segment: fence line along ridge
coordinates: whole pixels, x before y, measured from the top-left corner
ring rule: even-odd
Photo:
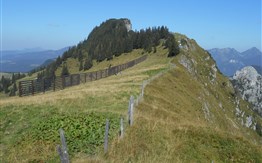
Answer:
[[[135,65],[144,61],[147,59],[147,55],[143,56],[123,64],[115,66],[110,67],[106,69],[101,70],[92,72],[73,74],[67,76],[63,76],[57,77],[50,79],[41,79],[28,80],[20,81],[18,87],[19,95],[20,97],[25,96],[34,95],[40,93],[44,93],[47,91],[52,91],[61,90],[67,87],[78,85],[82,83],[90,82],[96,80],[104,78],[111,76],[131,67],[135,66]]]

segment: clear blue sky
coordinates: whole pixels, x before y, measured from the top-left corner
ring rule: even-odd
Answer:
[[[86,38],[93,28],[109,18],[129,18],[133,25],[133,29],[137,30],[148,27],[164,25],[168,27],[170,31],[185,34],[189,37],[195,39],[204,49],[216,48],[232,47],[242,51],[255,46],[261,50],[261,0],[152,0],[148,1],[142,0],[82,0],[1,0],[1,24],[2,50],[10,50],[40,47],[46,49],[57,49],[76,44]]]

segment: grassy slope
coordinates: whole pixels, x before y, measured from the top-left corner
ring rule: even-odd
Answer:
[[[81,115],[92,112],[105,115],[109,113],[119,118],[122,115],[126,115],[127,111],[128,101],[130,95],[137,95],[141,86],[141,82],[158,72],[166,68],[167,68],[168,58],[162,56],[167,52],[159,47],[159,54],[150,56],[145,62],[141,63],[136,66],[125,71],[118,75],[66,89],[61,91],[43,94],[35,96],[25,97],[22,98],[16,97],[0,100],[0,104],[1,108],[0,113],[1,124],[0,133],[1,139],[0,153],[1,159],[10,162],[18,162],[22,161],[26,162],[31,161],[39,161],[43,160],[54,161],[58,161],[57,153],[55,148],[59,141],[59,137],[56,142],[34,141],[31,139],[30,135],[34,130],[35,125],[42,121],[43,122],[48,122],[50,117],[56,116],[61,117],[65,114],[68,115]],[[117,62],[124,63],[137,57],[142,55],[137,50],[131,54],[124,55],[118,58]],[[17,155],[16,151],[20,151]]]
[[[113,162],[126,162],[128,161],[137,162],[211,162],[212,159],[216,162],[262,162],[262,155],[261,142],[258,146],[260,138],[248,129],[242,128],[239,123],[235,121],[231,112],[231,108],[226,108],[229,110],[224,112],[219,108],[212,108],[211,112],[213,116],[210,121],[206,120],[202,108],[202,102],[198,97],[203,90],[201,85],[196,81],[192,81],[191,77],[184,69],[179,66],[178,68],[169,72],[146,87],[145,96],[144,101],[136,108],[135,125],[127,131],[125,139],[120,142],[114,142],[108,159]],[[214,97],[205,97],[206,101],[211,101]],[[218,103],[211,103],[214,105]]]
[[[210,81],[210,67],[214,64],[214,60],[203,62],[208,56],[202,49],[198,47],[194,41],[190,40],[193,46],[190,52],[185,50],[172,61],[177,65],[176,69],[170,71],[150,84],[146,88],[144,101],[136,108],[135,121],[135,125],[127,130],[126,137],[120,141],[116,140],[112,143],[110,153],[105,157],[92,159],[94,161],[108,160],[111,162],[204,162],[211,162],[211,160],[218,162],[262,162],[262,147],[261,149],[262,139],[255,132],[242,126],[240,122],[235,116],[235,99],[232,95],[233,90],[228,80],[219,73],[216,73],[216,81],[213,85]],[[194,77],[178,62],[182,56],[187,56],[195,61],[194,68],[198,73],[193,74]],[[256,116],[247,109],[247,103],[240,101],[240,108],[250,115]],[[209,109],[209,113],[206,117],[204,112],[205,102]],[[86,160],[80,158],[79,162],[85,162]],[[257,121],[261,122],[261,118],[257,117]],[[206,63],[205,65],[197,64],[199,63]],[[179,35],[178,37],[184,37]]]
[[[100,70],[105,69],[109,67],[109,65],[113,66],[122,64],[134,59],[138,58],[142,54],[143,50],[139,49],[136,49],[129,53],[125,53],[120,56],[116,57],[115,57],[111,60],[108,61],[106,60],[102,62],[99,62],[93,61],[93,67],[86,71],[82,70],[81,72],[88,72]],[[70,58],[68,59],[67,59],[66,63],[68,67],[69,71],[69,73],[73,74],[75,73],[79,73],[79,68],[80,64],[78,60],[79,59]],[[62,65],[57,69],[56,74],[58,76],[62,75],[61,74],[62,69]]]
[[[210,82],[209,68],[215,63],[211,59],[205,62],[206,66],[201,64],[208,55],[191,40],[194,50],[190,51],[184,51],[172,61],[176,64],[176,68],[158,78],[146,87],[144,99],[136,109],[134,126],[126,130],[125,138],[120,141],[116,138],[111,142],[108,155],[99,154],[91,157],[80,152],[72,157],[73,162],[85,162],[89,161],[100,162],[189,162],[209,162],[213,160],[217,162],[234,161],[241,162],[261,162],[261,138],[252,130],[242,127],[239,121],[234,117],[235,99],[231,94],[233,90],[227,79],[218,73],[215,85]],[[11,98],[0,101],[1,108],[0,112],[1,124],[0,134],[1,138],[1,157],[11,162],[38,160],[59,161],[55,150],[56,143],[38,142],[31,143],[30,139],[18,145],[16,139],[32,129],[33,124],[39,121],[46,121],[45,117],[64,114],[84,114],[93,111],[99,114],[109,113],[118,116],[127,114],[128,98],[132,95],[138,95],[142,81],[169,67],[170,59],[166,58],[167,51],[159,47],[157,54],[151,54],[145,62],[125,71],[121,75],[115,76],[56,92],[32,97],[17,98]],[[198,72],[192,76],[178,61],[183,56],[194,59],[194,69]],[[133,59],[133,55],[138,56],[140,52],[133,52],[132,56],[128,55],[119,56],[120,63]],[[204,102],[210,110],[209,117],[205,119]],[[102,68],[107,67],[109,63],[106,61],[96,66]],[[245,103],[241,101],[241,107],[248,114]],[[229,83],[223,87],[223,82]],[[19,149],[19,155],[14,153]],[[222,103],[222,109],[218,104]]]

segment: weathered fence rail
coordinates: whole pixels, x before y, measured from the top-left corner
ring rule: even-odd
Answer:
[[[52,91],[61,90],[67,87],[69,87],[92,81],[101,79],[109,76],[114,75],[122,71],[146,60],[147,56],[145,55],[141,57],[123,64],[107,68],[102,70],[91,72],[77,74],[73,74],[66,76],[54,77],[56,78],[50,79],[44,79],[38,80],[40,79],[30,80],[20,81],[18,86],[19,94],[20,97],[25,96],[34,95],[40,93],[44,93],[47,91]]]

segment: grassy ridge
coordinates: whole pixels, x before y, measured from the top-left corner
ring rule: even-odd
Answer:
[[[93,153],[97,153],[101,148],[101,144],[103,137],[105,118],[110,118],[112,122],[112,131],[111,131],[112,139],[117,133],[119,129],[113,126],[118,125],[120,116],[126,116],[128,103],[130,95],[138,95],[142,81],[148,78],[155,71],[161,70],[167,68],[168,58],[163,57],[167,52],[160,47],[158,51],[162,51],[157,55],[151,55],[146,61],[135,66],[125,71],[118,75],[92,82],[55,92],[51,92],[34,96],[20,98],[16,97],[0,100],[1,109],[0,112],[1,126],[0,131],[1,141],[0,154],[2,159],[7,162],[51,161],[60,162],[55,148],[59,141],[58,128],[63,127],[69,143],[69,149],[71,158],[84,155],[85,157]],[[129,54],[125,54],[114,61],[110,61],[113,64],[124,63],[135,58],[142,55],[137,50]],[[88,124],[92,121],[96,122],[94,130]],[[108,61],[104,61],[107,63],[100,63],[100,65],[107,65]],[[94,131],[99,131],[96,135]],[[83,145],[85,144],[94,144],[92,145]],[[90,121],[88,117],[92,117]],[[75,143],[71,143],[73,139]],[[18,155],[15,151],[19,151]],[[93,142],[87,142],[93,140]]]
[[[71,144],[69,150],[72,162],[193,162],[209,162],[213,161],[218,162],[262,162],[261,138],[253,131],[243,127],[240,121],[235,116],[234,110],[236,106],[233,94],[233,89],[227,79],[217,72],[215,81],[211,82],[213,61],[193,40],[189,40],[189,50],[182,50],[180,55],[174,58],[167,58],[167,49],[157,47],[157,53],[150,54],[147,60],[117,75],[59,91],[35,96],[19,98],[17,97],[5,99],[0,101],[1,108],[0,113],[1,124],[0,133],[1,139],[0,154],[2,159],[7,162],[27,162],[32,161],[60,162],[55,149],[57,141],[58,128],[64,125],[71,131],[65,132],[74,136],[67,138],[81,143]],[[113,123],[117,124],[120,116],[124,116],[126,120],[128,102],[130,95],[138,95],[140,91],[142,82],[164,70],[168,69],[170,61],[176,65],[175,69],[170,70],[165,74],[155,80],[146,87],[144,99],[135,110],[135,122],[133,126],[125,130],[125,136],[123,140],[119,140],[115,137],[111,137],[109,149],[109,153],[105,156],[101,150],[101,138],[95,138],[93,144],[99,143],[92,149],[82,146],[88,139],[81,137],[82,132],[85,137],[91,137],[89,123],[89,117],[102,117],[95,126],[101,126],[95,129],[98,133],[93,137],[101,137],[105,118],[108,117],[112,119]],[[134,56],[140,56],[142,52],[138,50],[121,56],[114,61],[105,61],[95,66],[100,68],[132,60]],[[193,71],[189,72],[179,61],[184,57],[189,58]],[[253,114],[248,110],[247,103],[240,100],[240,107],[248,114]],[[39,138],[43,130],[45,136],[51,139]],[[112,134],[117,135],[117,128]],[[97,153],[91,157],[90,153]],[[19,150],[19,156],[15,152]],[[67,123],[63,121],[69,119]]]
[[[210,162],[213,160],[215,162],[262,162],[262,149],[261,147],[262,139],[258,134],[251,130],[244,127],[235,115],[236,102],[233,93],[233,89],[228,80],[217,71],[215,81],[212,82],[211,68],[214,63],[207,54],[203,49],[199,48],[193,40],[190,40],[191,45],[189,45],[190,51],[186,50],[181,51],[180,55],[174,58],[173,62],[177,67],[154,81],[146,87],[144,101],[136,108],[135,121],[134,126],[128,130],[125,139],[119,142],[115,141],[112,145],[112,149],[106,158],[100,158],[96,160],[101,160],[105,159],[111,162]],[[257,118],[258,123],[262,120],[249,110],[246,102],[240,100],[240,108],[244,110],[247,115],[252,115]],[[188,57],[192,64],[190,69],[180,64],[182,58]]]
[[[214,115],[216,122],[206,121],[202,108],[202,102],[194,95],[201,91],[201,86],[198,82],[190,80],[192,78],[186,72],[179,68],[169,72],[169,73],[154,81],[146,88],[144,101],[136,108],[135,125],[129,129],[125,139],[121,142],[117,142],[113,143],[111,152],[107,158],[112,162],[192,162],[211,162],[212,159],[216,162],[261,162],[262,158],[261,156],[262,152],[261,146],[257,144],[261,138],[248,129],[242,128],[240,124],[234,121],[239,128],[235,128],[230,121],[224,118]],[[252,142],[256,139],[256,143]],[[228,116],[233,119],[229,114]]]

